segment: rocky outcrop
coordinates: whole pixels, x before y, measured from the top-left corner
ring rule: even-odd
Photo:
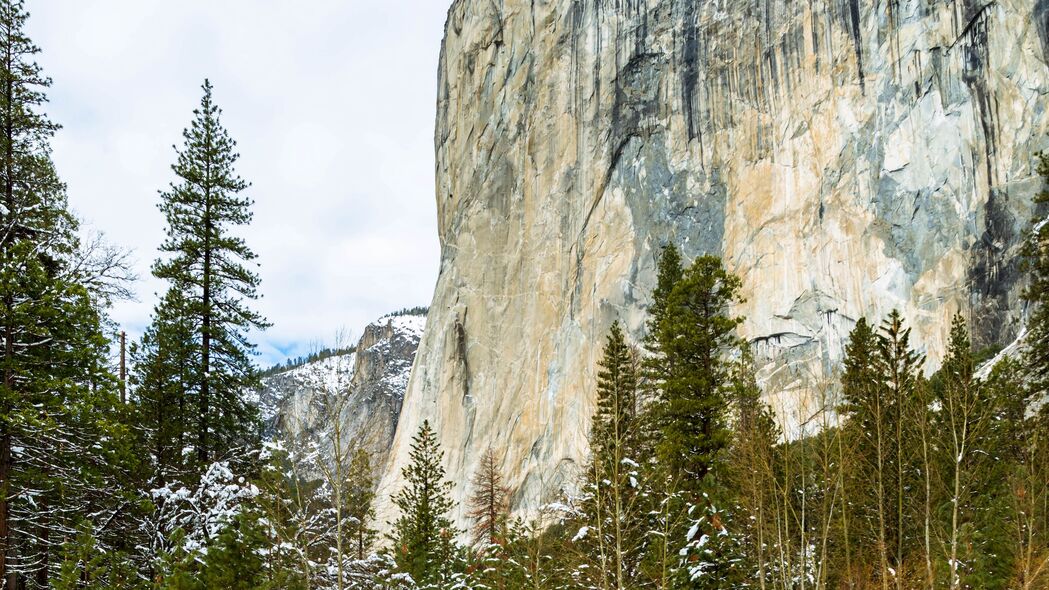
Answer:
[[[442,248],[440,276],[383,485],[395,490],[411,437],[424,418],[436,422],[457,500],[466,498],[468,477],[486,447],[503,449],[517,510],[530,510],[571,482],[586,451],[586,429],[593,405],[596,360],[609,323],[617,318],[640,337],[660,246],[673,239],[687,254],[717,253],[743,281],[746,300],[735,312],[747,318],[741,329],[763,362],[761,381],[784,422],[797,425],[814,411],[812,384],[836,370],[848,332],[861,315],[876,319],[899,307],[933,367],[943,355],[950,316],[960,310],[974,319],[974,338],[981,345],[1007,344],[1020,330],[1016,247],[1032,214],[1031,197],[1040,184],[1032,172],[1033,153],[1049,144],[1049,1],[1037,0],[456,0],[450,8],[440,63],[436,129],[437,201]]]
[[[426,322],[425,315],[411,314],[384,317],[367,326],[353,351],[316,360],[264,378],[258,398],[266,431],[270,438],[290,443],[300,443],[311,440],[318,441],[322,449],[331,439],[330,434],[336,422],[341,426],[345,444],[363,445],[371,450],[376,464],[381,465],[385,462],[396,428],[411,368]]]

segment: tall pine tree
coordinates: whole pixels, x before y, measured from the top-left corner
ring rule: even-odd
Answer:
[[[920,372],[923,358],[910,348],[910,330],[904,326],[901,315],[894,309],[876,334],[864,318],[857,322],[846,348],[845,371],[843,378],[843,410],[849,419],[848,426],[856,443],[856,468],[852,474],[855,479],[850,488],[857,491],[858,535],[864,542],[860,546],[874,551],[878,565],[878,579],[882,588],[903,584],[902,578],[893,573],[901,570],[908,554],[919,542],[918,519],[910,518],[913,507],[922,503],[918,491],[924,487],[916,477],[925,474],[917,459],[919,443],[912,419],[916,408],[924,404]]]
[[[664,247],[661,252],[657,267],[657,283],[652,295],[653,301],[648,311],[648,334],[653,339],[658,332],[658,327],[664,316],[670,294],[675,286],[681,279],[684,273],[680,252],[674,244],[670,243]],[[654,345],[654,341],[649,342]]]
[[[584,517],[580,524],[586,527],[578,543],[586,555],[586,568],[581,568],[581,574],[591,578],[592,583],[602,588],[630,588],[638,585],[642,552],[646,539],[647,509],[641,465],[644,461],[639,414],[639,375],[637,355],[627,342],[618,320],[611,326],[599,366],[597,390],[597,407],[591,422],[590,437],[591,455],[585,488],[587,495],[583,508]]]
[[[184,146],[177,150],[177,161],[172,167],[179,180],[163,193],[160,207],[167,220],[167,237],[160,250],[167,255],[154,263],[153,275],[167,280],[185,301],[176,311],[184,316],[176,320],[193,327],[196,332],[193,341],[186,344],[192,368],[187,378],[187,393],[194,398],[193,436],[197,464],[202,465],[251,440],[256,430],[255,409],[243,399],[243,393],[257,385],[257,372],[250,359],[255,347],[247,340],[249,330],[266,328],[267,322],[246,303],[256,299],[259,277],[249,266],[257,257],[233,230],[251,222],[251,199],[240,195],[249,185],[233,170],[239,156],[235,151],[235,143],[220,123],[221,110],[214,104],[211,83],[205,80],[201,103],[189,128],[183,132]]]
[[[115,381],[107,366],[107,342],[102,330],[107,300],[97,289],[100,277],[87,275],[94,262],[85,257],[78,235],[78,223],[68,209],[66,191],[53,166],[49,142],[57,128],[42,111],[49,82],[34,59],[39,50],[23,31],[28,17],[20,0],[0,0],[0,313],[2,346],[0,394],[0,582],[11,588],[46,588],[60,568],[62,543],[77,534],[82,520],[111,523],[125,498],[116,486],[122,480],[122,432],[116,408]],[[97,527],[100,536],[112,537],[111,529]]]
[[[155,308],[152,322],[143,335],[140,343],[132,348],[132,378],[136,415],[135,426],[143,449],[150,454],[151,471],[149,485],[153,488],[161,487],[187,474],[186,458],[183,453],[190,433],[189,424],[191,374],[193,366],[191,352],[196,332],[185,310],[186,301],[179,291],[171,288]]]
[[[393,544],[394,558],[400,571],[409,575],[417,585],[438,584],[450,574],[448,568],[454,555],[454,539],[456,532],[448,515],[455,505],[450,496],[451,483],[446,480],[443,458],[436,435],[428,421],[424,421],[411,446],[410,463],[401,470],[406,485],[393,496],[393,501],[400,511],[400,516],[394,524],[390,540]]]
[[[737,345],[736,329],[742,320],[731,315],[730,306],[740,301],[740,280],[726,271],[717,256],[703,256],[696,259],[671,290],[654,333],[663,373],[658,400],[661,438],[656,448],[659,458],[677,481],[696,498],[707,474],[712,468],[720,452],[729,443],[728,412],[725,391],[730,382],[730,364],[724,355]]]

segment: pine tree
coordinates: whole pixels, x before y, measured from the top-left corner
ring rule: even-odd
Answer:
[[[143,335],[140,343],[132,349],[132,376],[133,398],[136,415],[135,426],[143,448],[150,453],[151,463],[150,486],[156,488],[183,477],[187,474],[186,458],[183,453],[188,441],[191,397],[192,348],[195,332],[185,311],[186,301],[180,292],[173,289],[167,292],[154,311],[153,321]]]
[[[667,378],[670,365],[661,344],[661,326],[666,313],[669,298],[674,288],[681,280],[684,273],[680,253],[672,242],[663,248],[658,264],[657,275],[657,283],[652,295],[653,300],[648,310],[644,348],[647,355],[643,361],[644,375],[647,388],[651,390],[645,393],[652,398],[659,398],[658,390]],[[653,424],[646,424],[648,437],[654,439],[658,437]]]
[[[596,577],[594,583],[604,588],[628,588],[636,585],[645,537],[646,509],[641,469],[643,440],[639,423],[638,374],[638,361],[636,353],[628,344],[618,320],[611,327],[605,345],[598,375],[597,404],[590,431],[591,459],[584,488],[589,495],[583,508],[584,518],[580,524],[588,533],[580,536],[580,547],[588,554],[586,573]]]
[[[704,256],[695,260],[669,294],[663,316],[656,328],[655,337],[662,360],[664,377],[660,386],[659,417],[661,439],[657,446],[657,454],[670,473],[696,498],[706,476],[729,441],[727,422],[728,412],[725,390],[729,383],[729,365],[724,355],[737,344],[736,330],[742,319],[730,316],[730,306],[740,301],[740,280],[726,271],[718,257]]]
[[[989,417],[993,407],[981,396],[980,385],[974,377],[975,368],[967,329],[962,315],[956,314],[952,321],[947,357],[933,382],[934,396],[939,408],[936,429],[943,443],[943,483],[949,503],[950,515],[943,528],[947,531],[945,543],[945,559],[948,570],[948,586],[953,589],[961,588],[962,582],[961,560],[964,556],[966,564],[972,562],[971,556],[966,554],[965,547],[971,547],[971,540],[965,538],[965,522],[971,519],[974,477],[985,450],[981,445],[990,421]]]
[[[198,331],[191,346],[192,369],[188,376],[188,394],[193,395],[196,407],[194,415],[196,462],[202,468],[210,461],[251,440],[255,430],[255,410],[241,395],[257,385],[257,373],[250,359],[255,347],[247,341],[248,330],[265,328],[268,323],[245,303],[257,298],[258,275],[246,265],[257,258],[244,241],[233,233],[234,228],[251,223],[251,199],[239,195],[249,186],[233,170],[238,158],[234,142],[220,123],[221,112],[213,101],[211,83],[205,80],[201,103],[189,128],[184,131],[184,146],[177,150],[177,162],[171,167],[180,180],[162,195],[161,209],[167,221],[167,237],[160,249],[168,255],[154,263],[154,276],[168,280],[172,289],[179,291],[184,299],[180,320]]]
[[[865,318],[860,318],[851,333],[845,350],[842,411],[849,419],[848,426],[854,434],[857,460],[852,475],[858,481],[848,487],[862,496],[857,503],[857,516],[862,527],[860,547],[876,550],[882,589],[888,588],[889,548],[890,544],[888,510],[889,466],[888,462],[890,439],[886,402],[880,391],[880,379],[874,367],[877,343],[876,335]]]
[[[358,449],[354,454],[349,467],[348,485],[346,487],[348,498],[346,503],[348,508],[345,528],[345,533],[352,546],[352,553],[357,561],[363,561],[376,539],[377,532],[372,526],[375,517],[374,502],[375,497],[373,472],[370,457],[366,450]]]
[[[468,516],[474,523],[471,532],[474,545],[484,550],[504,544],[506,540],[509,515],[509,488],[503,483],[503,479],[494,450],[490,447],[482,456],[479,466],[472,480],[473,491],[468,502]]]
[[[1027,385],[1027,370],[1022,359],[1005,358],[995,365],[985,385],[985,390],[995,409],[995,414],[991,424],[988,448],[992,458],[987,475],[983,478],[980,499],[984,513],[972,528],[975,545],[989,548],[987,556],[977,560],[967,580],[975,582],[972,587],[1033,590],[1046,587],[1049,582],[1049,424],[1042,415],[1031,416]]]
[[[1029,281],[1023,295],[1031,309],[1027,324],[1026,348],[1022,357],[1029,378],[1031,399],[1040,399],[1049,395],[1049,216],[1041,219],[1036,218],[1024,244],[1023,252]],[[1049,184],[1049,153],[1043,153],[1038,155],[1038,172],[1042,177],[1044,183]],[[1049,203],[1049,186],[1041,191],[1035,198],[1035,210],[1044,214]]]
[[[878,578],[882,588],[905,583],[902,576],[892,573],[901,571],[905,558],[922,539],[917,526],[924,520],[912,518],[915,505],[928,502],[925,484],[915,479],[916,474],[927,475],[920,461],[923,445],[914,417],[917,409],[928,407],[919,371],[924,359],[909,347],[910,330],[906,328],[898,311],[892,311],[876,335],[865,320],[858,321],[846,349],[845,373],[843,377],[844,412],[849,416],[849,427],[853,429],[858,461],[853,488],[865,496],[858,502],[860,522],[865,526],[859,535],[868,542],[864,545],[877,551],[879,566]]]
[[[408,574],[417,585],[437,584],[449,576],[448,567],[454,556],[454,539],[456,531],[447,515],[455,507],[450,495],[451,483],[445,480],[445,471],[442,465],[443,457],[436,435],[428,420],[423,422],[411,445],[410,463],[401,470],[406,485],[393,496],[393,502],[400,511],[400,516],[393,525],[393,532],[389,539],[393,545],[393,553],[399,571]]]
[[[658,262],[657,275],[657,283],[652,295],[653,301],[648,310],[648,333],[651,338],[655,338],[667,307],[668,300],[673,289],[682,278],[684,273],[680,252],[674,244],[670,243],[663,248]],[[655,345],[654,340],[649,343]]]
[[[878,335],[875,367],[879,374],[882,383],[881,394],[888,403],[891,446],[889,450],[893,471],[894,487],[892,491],[895,547],[890,548],[894,570],[900,571],[909,548],[917,540],[916,523],[908,520],[909,500],[921,497],[912,491],[919,489],[919,484],[912,478],[921,471],[916,462],[913,424],[909,419],[915,406],[923,401],[919,396],[922,392],[920,369],[924,359],[909,347],[910,329],[904,327],[902,317],[895,309],[883,323]],[[902,588],[903,578],[899,575],[894,577],[898,589]]]
[[[763,588],[771,575],[770,562],[774,561],[771,548],[775,546],[775,527],[772,523],[776,498],[776,446],[780,433],[771,409],[761,400],[761,391],[755,379],[756,370],[749,347],[742,346],[739,361],[734,363],[728,396],[732,406],[734,434],[728,457],[728,480],[735,502],[742,514],[748,518],[739,518],[740,537],[751,566],[750,577],[757,581],[757,586]]]
[[[108,465],[109,461],[126,458],[119,451],[124,443],[116,405],[115,382],[107,366],[107,341],[102,332],[107,299],[99,276],[89,276],[94,262],[84,257],[77,221],[68,209],[65,189],[51,162],[49,141],[58,128],[42,112],[49,81],[34,60],[39,50],[24,33],[27,15],[20,0],[1,0],[0,7],[0,324],[2,381],[0,385],[0,582],[11,588],[47,587],[60,567],[62,546],[86,517],[112,521],[126,491],[115,487],[122,479],[123,465]],[[99,534],[110,538],[113,531],[103,530]]]

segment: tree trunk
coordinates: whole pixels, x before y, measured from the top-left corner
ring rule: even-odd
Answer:
[[[889,563],[887,553],[888,549],[887,545],[888,541],[886,530],[885,513],[886,509],[885,500],[884,465],[884,445],[882,408],[881,408],[880,397],[877,403],[876,425],[877,435],[877,481],[879,536],[878,543],[882,572],[880,577],[882,590],[888,590]]]
[[[212,229],[210,176],[211,140],[209,127],[206,131],[206,148],[209,160],[205,168],[206,175],[204,197],[204,238],[203,242],[204,258],[203,268],[202,319],[201,329],[202,337],[202,376],[199,407],[200,419],[198,437],[198,460],[202,466],[207,464],[209,455],[208,436],[210,412],[210,365],[212,310],[211,275],[212,254],[210,241]]]
[[[14,164],[13,137],[14,133],[12,104],[14,97],[14,91],[11,67],[13,60],[10,41],[6,48],[4,67],[8,73],[5,82],[5,116],[4,131],[6,143],[5,148],[5,202],[8,217],[6,221],[9,226],[4,233],[2,249],[3,263],[10,264],[9,255],[10,242],[13,238],[16,212],[13,190],[13,172]],[[0,580],[7,580],[7,587],[12,590],[16,587],[17,577],[14,573],[8,575],[8,557],[11,552],[10,509],[8,499],[10,495],[11,477],[15,468],[11,450],[12,435],[5,422],[4,432],[0,433]],[[14,356],[14,337],[15,327],[13,321],[14,298],[12,293],[5,293],[4,306],[6,318],[4,330],[4,358],[5,362],[4,383],[8,396],[14,396],[14,377],[12,368]],[[11,408],[1,408],[5,415],[10,413]]]
[[[15,577],[13,573],[9,576],[7,571],[8,563],[8,556],[10,552],[9,505],[8,501],[12,463],[11,458],[11,435],[5,432],[0,438],[0,585],[7,579],[7,589],[15,589]]]

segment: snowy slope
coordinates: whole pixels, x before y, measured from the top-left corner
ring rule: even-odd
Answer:
[[[329,446],[336,423],[342,428],[343,439],[372,450],[374,465],[383,465],[396,427],[414,358],[426,324],[426,315],[392,315],[380,318],[365,328],[354,352],[334,356],[311,362],[265,378],[257,397],[267,437],[291,444],[316,441],[322,450]]]

